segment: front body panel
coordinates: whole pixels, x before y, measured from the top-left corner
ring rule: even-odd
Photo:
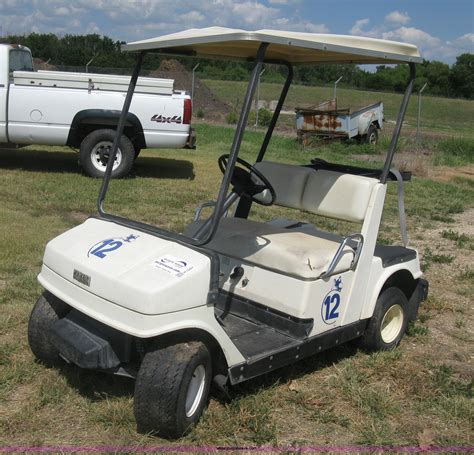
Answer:
[[[49,242],[46,248],[43,261],[44,266],[69,281],[95,295],[142,314],[162,314],[205,305],[209,289],[211,269],[210,259],[203,254],[173,242],[127,227],[102,220],[91,218],[82,224],[68,231]]]

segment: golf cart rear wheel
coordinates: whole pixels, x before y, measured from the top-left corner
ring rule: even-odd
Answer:
[[[134,406],[134,413],[139,432],[157,434],[163,437],[172,439],[181,437],[189,431],[198,421],[207,402],[212,374],[211,356],[206,346],[202,343],[193,341],[176,344],[153,350],[146,353],[137,376],[135,387]]]
[[[28,326],[28,340],[30,348],[36,358],[43,363],[49,366],[55,365],[59,360],[59,353],[55,346],[50,342],[50,330],[53,324],[67,314],[71,310],[69,306],[50,293],[46,291],[37,301],[31,313]]]
[[[374,313],[362,338],[362,344],[366,349],[374,351],[377,350],[390,350],[397,346],[400,342],[406,330],[408,321],[408,301],[404,293],[399,288],[391,287],[384,290],[380,295],[377,301]]]
[[[369,128],[365,137],[365,143],[366,143],[370,145],[376,145],[378,141],[378,131],[376,126],[372,124]]]
[[[100,129],[92,132],[83,139],[80,148],[80,162],[86,174],[92,177],[103,178],[107,165],[108,159],[111,153],[115,135],[115,131],[110,129]],[[122,135],[120,140],[118,149],[116,153],[112,170],[112,178],[121,178],[127,175],[132,168],[135,158],[135,150],[132,143],[127,136]]]

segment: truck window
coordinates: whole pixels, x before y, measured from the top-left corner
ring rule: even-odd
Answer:
[[[9,65],[9,72],[11,76],[14,71],[34,71],[32,57],[30,52],[25,50],[18,49],[10,50]]]

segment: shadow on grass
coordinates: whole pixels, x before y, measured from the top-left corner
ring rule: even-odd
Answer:
[[[354,355],[357,351],[357,346],[353,343],[346,344],[307,358],[288,366],[249,380],[229,388],[228,397],[216,388],[212,387],[211,395],[221,403],[227,403],[232,400],[255,394],[266,388],[300,378],[306,375],[330,366],[346,358]],[[73,365],[65,365],[59,367],[61,373],[66,379],[71,387],[78,391],[82,396],[92,401],[98,401],[105,400],[110,397],[133,396],[135,383],[133,379],[97,371],[82,369]]]
[[[105,400],[109,397],[116,397],[133,396],[135,381],[130,378],[92,370],[88,370],[77,367],[73,365],[60,365],[59,370],[62,376],[66,378],[70,386],[78,392],[84,397],[92,401],[100,401]]]
[[[322,369],[329,367],[338,362],[356,354],[358,348],[356,342],[350,342],[321,353],[313,355],[293,364],[244,382],[230,388],[229,393],[231,399],[234,399],[258,393],[261,389],[272,387],[276,384],[286,383],[292,380],[295,380]]]
[[[78,154],[73,152],[61,152],[31,149],[0,149],[0,169],[20,170],[31,172],[66,173],[81,174],[81,169],[78,163]],[[184,160],[157,157],[139,157],[136,161],[131,173],[127,178],[142,177],[166,178],[171,179],[194,179],[194,167],[192,162]]]

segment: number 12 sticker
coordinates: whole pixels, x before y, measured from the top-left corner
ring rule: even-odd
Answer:
[[[339,278],[335,279],[334,285],[330,292],[327,294],[323,300],[321,308],[321,315],[324,322],[329,325],[334,324],[339,316],[340,312],[339,308],[341,299],[340,293],[342,290],[342,280],[340,276]]]

